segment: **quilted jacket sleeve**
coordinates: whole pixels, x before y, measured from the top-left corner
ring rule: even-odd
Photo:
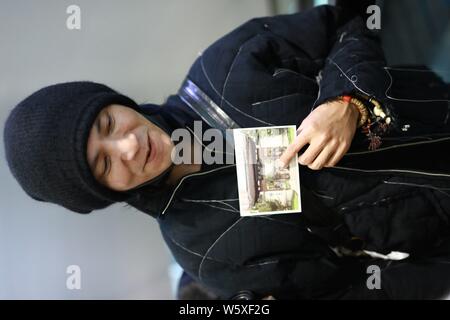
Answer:
[[[320,89],[318,98],[315,104],[317,106],[326,101],[342,94],[350,94],[354,92],[373,97],[382,102],[385,100],[385,90],[388,85],[388,76],[384,69],[386,65],[385,57],[378,38],[376,34],[366,28],[364,20],[360,17],[356,17],[339,29],[337,31],[335,42],[325,60],[324,66],[319,76],[319,81]]]
[[[311,60],[322,61],[322,69],[318,77],[320,90],[314,107],[340,95],[356,92],[374,97],[383,102],[385,89],[388,84],[388,76],[384,70],[386,63],[377,33],[368,29],[363,18],[359,16],[353,17],[346,16],[340,9],[332,6],[320,6],[307,11],[292,15],[285,15],[273,17],[271,21],[271,30],[281,36],[299,48],[309,56]]]

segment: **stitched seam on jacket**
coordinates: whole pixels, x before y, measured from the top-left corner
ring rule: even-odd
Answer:
[[[200,203],[203,205],[207,206],[221,210],[222,210],[235,213],[238,212],[240,212],[232,209],[230,209],[221,207],[212,205],[207,203]]]
[[[348,213],[359,209],[362,208],[366,209],[372,207],[390,205],[395,202],[399,201],[405,198],[411,197],[416,194],[422,194],[422,191],[409,190],[396,195],[395,195],[382,198],[373,202],[362,201],[353,206],[345,207],[345,209],[341,208],[341,211],[345,210],[344,214],[348,214]]]
[[[184,181],[189,178],[196,176],[201,176],[214,172],[236,166],[234,163],[233,165],[229,165],[217,168],[207,171],[194,173],[183,177],[181,179],[173,191],[165,207],[161,213],[160,216],[164,215],[167,210],[172,202],[173,199],[177,191],[181,186]]]
[[[236,226],[241,220],[242,222],[243,217],[241,217],[237,220],[220,235],[208,249],[205,254],[201,262],[200,263],[198,270],[198,277],[201,282],[202,280],[202,270],[204,263],[207,259],[210,252],[217,244],[221,240],[223,236]]]
[[[198,203],[215,208],[222,209],[229,211],[236,212],[238,213],[241,212],[231,205],[221,200],[203,200],[187,199],[183,198],[182,200],[187,202]],[[219,203],[226,206],[232,210],[221,207],[212,205],[209,203]]]
[[[268,103],[279,100],[284,99],[293,96],[303,95],[300,93],[292,93],[290,94],[289,94],[282,96],[271,99],[255,102],[251,104],[251,106],[255,106],[263,104]]]
[[[241,52],[243,47],[249,40],[248,40],[243,44],[241,45],[232,62],[227,73],[224,83],[221,96],[220,107],[222,110],[222,106],[225,94],[226,86],[230,75],[233,67],[237,59]]]
[[[199,253],[189,249],[184,246],[175,240],[170,236],[169,235],[169,239],[177,246],[187,252],[200,258],[205,259],[205,256]],[[226,264],[226,262],[215,259],[211,257],[206,257],[206,259],[220,263],[222,263]]]
[[[207,80],[211,87],[216,93],[218,95],[231,107],[236,111],[247,117],[264,124],[273,126],[274,124],[265,121],[261,119],[259,119],[243,111],[236,107],[224,97],[220,94],[213,84],[206,71],[203,60],[203,56],[200,57],[200,62],[202,69],[203,72]]]

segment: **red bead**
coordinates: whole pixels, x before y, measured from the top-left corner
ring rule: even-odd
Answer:
[[[342,95],[342,100],[345,102],[350,103],[350,102],[352,98],[351,96],[345,95],[343,97]]]

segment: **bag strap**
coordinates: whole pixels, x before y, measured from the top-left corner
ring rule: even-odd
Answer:
[[[221,130],[227,141],[232,145],[234,145],[233,135],[230,129],[240,128],[240,126],[204,92],[193,82],[190,79],[186,78],[183,83],[178,92],[180,98],[184,102],[206,122],[211,128],[215,128]]]

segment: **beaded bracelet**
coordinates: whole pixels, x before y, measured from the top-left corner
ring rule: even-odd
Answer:
[[[392,119],[388,109],[383,110],[381,105],[376,99],[359,94],[355,93],[361,100],[366,101],[372,105],[372,108],[369,108],[373,116],[368,119],[366,124],[362,128],[362,132],[365,133],[369,141],[369,145],[368,149],[372,151],[378,149],[382,143],[381,136],[385,134],[388,130],[390,126]]]
[[[340,97],[344,102],[347,102],[354,105],[358,108],[359,112],[359,118],[357,128],[361,127],[365,124],[369,117],[368,111],[366,107],[359,99],[349,96],[345,95]]]
[[[369,141],[369,145],[368,149],[372,151],[380,147],[382,143],[381,136],[387,132],[392,120],[387,108],[385,111],[379,102],[373,98],[355,92],[352,97],[347,95],[339,97],[344,101],[351,103],[358,107],[360,112],[360,116],[357,128],[362,127],[362,131],[367,137]],[[366,106],[371,103],[371,107]]]

